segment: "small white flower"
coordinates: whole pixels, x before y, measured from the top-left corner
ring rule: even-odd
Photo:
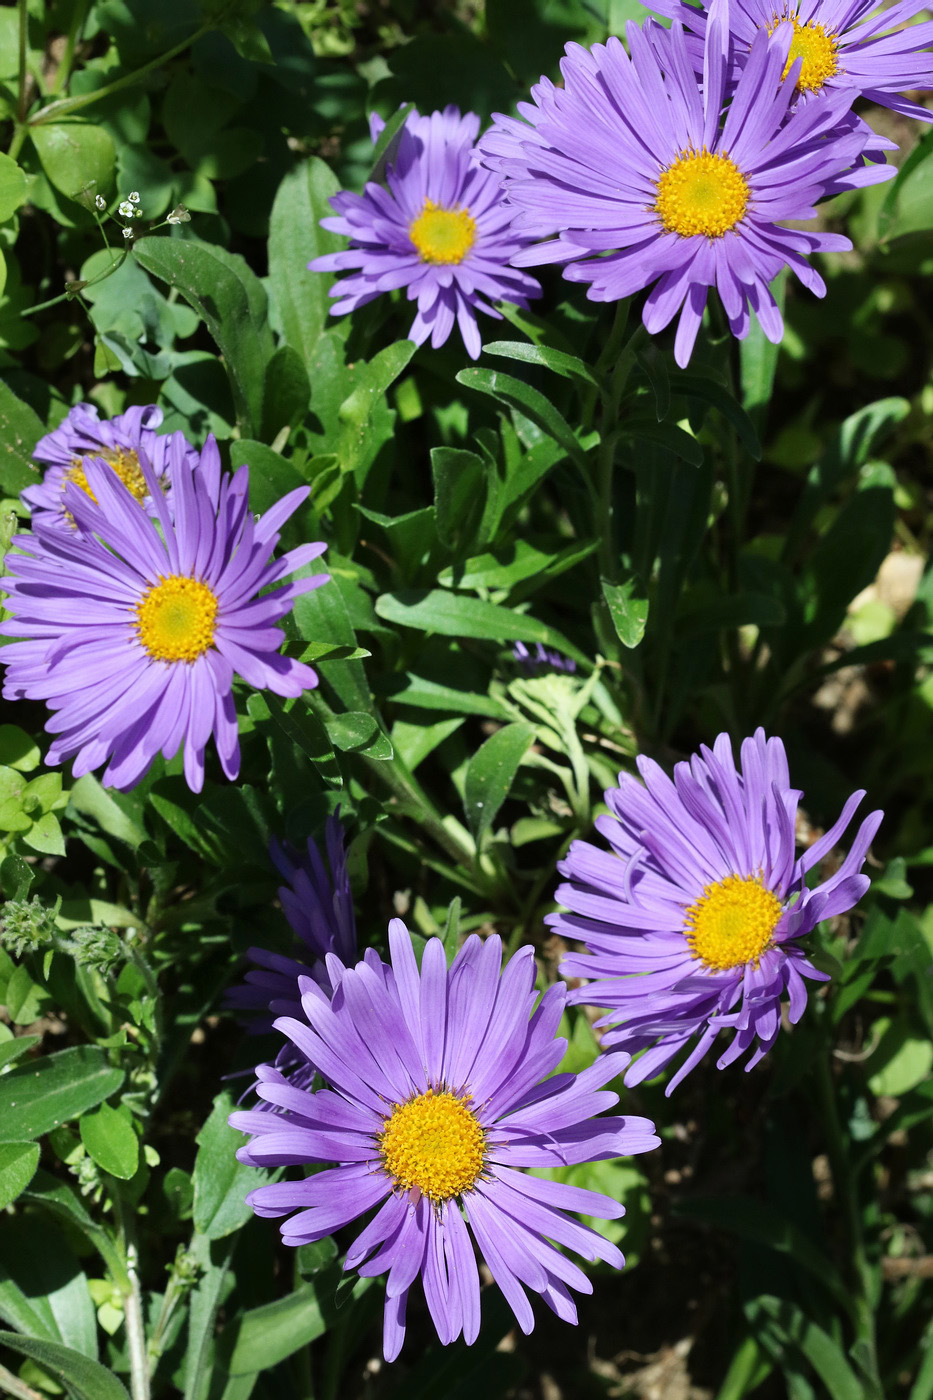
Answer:
[[[177,205],[166,217],[166,222],[171,225],[178,225],[184,223],[190,222],[191,216],[186,207],[182,205]]]
[[[133,238],[133,229],[130,227],[125,227],[122,229],[122,233],[125,239]]]
[[[135,211],[132,204],[125,200],[119,204],[118,209],[119,214],[124,217],[132,217]]]
[[[128,196],[128,201],[133,204],[138,204],[140,201],[140,195],[138,191],[131,191]]]
[[[98,210],[103,210],[106,206],[106,201],[103,196],[97,195],[95,198],[95,204]]]

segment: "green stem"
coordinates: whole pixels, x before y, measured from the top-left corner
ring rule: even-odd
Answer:
[[[18,87],[17,120],[19,124],[25,123],[27,98],[26,92],[27,82],[27,69],[26,65],[28,33],[28,0],[18,0]]]
[[[75,51],[84,23],[88,6],[88,0],[75,0],[65,46],[61,61],[49,90],[50,95],[54,95],[61,91],[69,78],[73,64]]]
[[[868,1380],[873,1386],[871,1398],[883,1396],[878,1370],[874,1312],[871,1299],[872,1289],[872,1272],[866,1250],[859,1211],[857,1185],[848,1155],[847,1142],[839,1116],[831,1070],[831,1045],[829,1041],[818,1058],[816,1072],[824,1132],[837,1201],[844,1212],[848,1231],[855,1284],[854,1313],[858,1338],[864,1345],[864,1353],[867,1358]]]
[[[65,300],[73,300],[80,297],[80,292],[73,292],[68,290],[51,299],[20,312],[21,317],[30,316],[60,303]],[[92,286],[112,275],[120,268],[125,261],[129,250],[125,248],[110,265],[95,277],[85,282],[80,290]]]
[[[20,1380],[4,1366],[0,1365],[0,1391],[17,1400],[44,1400],[43,1396],[37,1391],[30,1387]]]
[[[147,1349],[142,1294],[138,1274],[138,1252],[132,1215],[125,1208],[118,1183],[114,1182],[112,1198],[129,1282],[129,1286],[123,1293],[125,1327],[129,1357],[132,1400],[151,1400],[149,1361]]]
[[[92,92],[61,99],[42,109],[30,124],[34,126],[57,121],[72,113],[135,84],[148,74],[159,69],[183,52],[209,31],[209,26],[201,26],[194,35],[184,40],[168,51],[135,70]]]

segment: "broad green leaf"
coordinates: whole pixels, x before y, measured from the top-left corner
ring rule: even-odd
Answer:
[[[196,1139],[198,1147],[193,1174],[194,1195],[193,1216],[195,1228],[209,1240],[218,1240],[238,1229],[250,1218],[252,1210],[244,1201],[248,1193],[268,1180],[268,1173],[241,1163],[236,1158],[236,1150],[246,1142],[243,1134],[230,1127],[227,1120],[234,1107],[232,1095],[224,1089],[215,1100],[213,1110]]]
[[[183,1373],[183,1400],[208,1400],[215,1349],[216,1316],[233,1283],[229,1270],[237,1239],[212,1242],[202,1235],[195,1235],[192,1254],[202,1271],[191,1297],[188,1312],[188,1334]]]
[[[459,542],[469,542],[473,537],[473,530],[482,508],[486,471],[482,459],[470,451],[445,446],[431,449],[431,460],[435,499],[435,517],[438,537],[446,545],[453,547]]]
[[[111,1371],[96,1361],[62,1344],[14,1333],[1,1332],[0,1345],[31,1359],[70,1388],[77,1400],[129,1400],[129,1395],[122,1383]]]
[[[227,1367],[231,1375],[247,1375],[270,1368],[320,1336],[327,1330],[327,1323],[319,1306],[317,1284],[310,1282],[300,1286],[288,1296],[247,1312],[232,1325],[233,1336],[231,1357]]]
[[[331,1263],[336,1258],[338,1251],[336,1243],[330,1235],[321,1239],[298,1247],[295,1253],[296,1263],[299,1271],[304,1278],[312,1277],[319,1273]]]
[[[27,193],[26,177],[24,172],[15,161],[5,154],[0,154],[0,223],[6,221],[25,201]]]
[[[271,214],[269,236],[269,279],[272,294],[287,344],[300,354],[306,367],[310,369],[314,347],[327,321],[332,300],[328,294],[334,276],[308,271],[307,264],[316,257],[343,247],[344,239],[320,228],[320,219],[334,213],[328,201],[340,188],[340,182],[323,159],[313,157],[286,174],[277,191]]]
[[[0,728],[0,764],[8,766],[23,772],[33,771],[41,761],[41,752],[32,738],[23,730],[13,724],[2,724]]]
[[[480,599],[458,595],[445,590],[407,591],[383,594],[375,601],[376,614],[388,621],[441,635],[501,641],[532,641],[555,647],[578,662],[587,663],[588,658],[562,634],[531,617]]]
[[[741,373],[742,406],[750,416],[754,424],[760,427],[765,423],[767,406],[771,399],[781,344],[774,344],[766,337],[757,319],[753,317],[746,337],[739,342],[739,350]],[[772,293],[782,313],[786,296],[787,278],[786,269],[782,269],[772,285]]]
[[[457,382],[467,387],[489,395],[509,407],[516,409],[534,423],[572,458],[586,470],[587,466],[586,453],[575,433],[565,419],[545,395],[513,376],[497,371],[478,368],[464,370],[457,374]]]
[[[328,735],[335,746],[343,751],[360,752],[371,758],[389,761],[393,755],[392,745],[373,715],[367,712],[347,712],[325,718],[324,722]]]
[[[536,737],[535,725],[525,722],[515,722],[497,731],[482,744],[469,763],[466,774],[464,792],[464,806],[469,826],[479,847],[492,824],[508,794],[522,760]]]
[[[0,1318],[18,1330],[59,1343],[91,1358],[97,1357],[97,1334],[95,1313],[86,1275],[68,1240],[54,1223],[32,1211],[19,1208],[3,1222],[3,1253],[0,1262]]]
[[[40,479],[39,469],[30,461],[35,447],[46,428],[29,405],[18,399],[4,381],[0,380],[0,487],[6,495],[15,496],[24,488],[37,483]]]
[[[19,1067],[0,1077],[0,1141],[15,1141],[36,1138],[94,1107],[117,1090],[123,1082],[123,1071],[111,1065],[103,1051],[93,1046],[75,1046]]]
[[[263,403],[262,438],[271,443],[284,428],[295,428],[302,423],[308,411],[311,393],[307,371],[299,352],[287,344],[279,346],[266,366]]]
[[[86,774],[76,781],[69,793],[69,807],[96,821],[105,833],[128,844],[135,850],[146,838],[145,828],[131,815],[131,799],[124,794],[107,791],[92,774]]]
[[[82,1116],[79,1123],[81,1140],[92,1158],[103,1170],[122,1180],[130,1180],[135,1174],[139,1164],[139,1140],[132,1124],[132,1119],[125,1108],[114,1108],[105,1102],[95,1110]]]
[[[248,698],[247,707],[250,717],[259,722],[271,718],[311,761],[327,785],[338,788],[343,786],[343,776],[334,753],[334,747],[321,720],[313,710],[299,701],[285,702],[270,692],[263,694],[255,693]]]
[[[24,1036],[14,1037],[0,1044],[0,1069],[18,1060],[40,1041],[41,1037],[37,1035],[26,1035]]]
[[[635,415],[624,418],[622,425],[623,435],[664,447],[681,459],[696,467],[702,466],[704,459],[704,449],[697,439],[677,425],[669,422],[658,422],[653,418],[642,417]]]
[[[367,181],[379,183],[384,180],[387,158],[390,154],[389,149],[396,136],[406,122],[409,115],[414,109],[414,103],[407,103],[401,107],[387,119],[379,135],[374,147],[371,170]]]
[[[0,1147],[0,1210],[4,1209],[20,1196],[30,1183],[38,1165],[40,1146],[33,1142],[1,1142]]]
[[[231,387],[242,436],[258,437],[262,430],[266,366],[274,354],[274,343],[268,322],[266,293],[244,259],[214,245],[177,238],[147,237],[135,243],[133,253],[143,268],[176,289],[200,315],[222,353]]]
[[[503,341],[494,341],[483,345],[484,353],[496,355],[522,362],[547,368],[564,377],[586,382],[599,388],[599,381],[591,367],[578,357],[548,347],[525,342]]]
[[[788,1350],[799,1349],[826,1387],[830,1400],[869,1400],[869,1394],[849,1364],[838,1344],[794,1303],[787,1299],[765,1295],[755,1298],[746,1304],[746,1314],[759,1339],[781,1364],[787,1364]]]
[[[933,1043],[918,1034],[908,1016],[899,1016],[887,1025],[874,1052],[866,1062],[865,1069],[869,1075],[868,1084],[874,1094],[899,1098],[928,1080],[933,1064]]]
[[[928,130],[907,157],[894,180],[888,185],[878,218],[878,230],[885,242],[913,233],[928,233],[933,215],[933,133]]]
[[[395,702],[415,708],[454,714],[460,716],[471,714],[505,720],[509,718],[509,713],[498,700],[491,696],[449,685],[409,673],[402,677],[398,677],[388,693]]]
[[[122,1258],[107,1228],[92,1217],[70,1187],[40,1168],[23,1198],[31,1204],[40,1207],[58,1221],[81,1232],[98,1251],[105,1263],[111,1276],[120,1288],[129,1289],[129,1281]]]
[[[65,856],[65,845],[58,819],[51,811],[40,816],[23,835],[23,842],[32,849],[43,854]]]
[[[574,544],[562,549],[555,547],[549,550],[535,546],[522,539],[517,539],[513,543],[468,559],[461,566],[457,565],[446,568],[438,576],[438,581],[447,587],[460,587],[474,589],[508,589],[527,580],[536,579],[541,585],[590,556],[598,547],[595,542],[581,546]],[[521,590],[525,597],[531,590]]]
[[[379,409],[385,412],[385,393],[407,366],[416,348],[411,340],[403,340],[384,347],[369,363],[356,366],[355,387],[340,405],[337,416],[341,426],[335,449],[342,468],[347,471],[357,471],[371,464],[373,453],[371,422]],[[388,439],[395,416],[391,414],[382,437]],[[363,487],[362,477],[358,476],[358,484]]]
[[[605,579],[601,579],[602,591],[616,632],[625,647],[632,648],[638,646],[644,635],[648,614],[649,605],[642,586],[635,577],[631,576],[626,581],[616,584]]]
[[[753,1199],[736,1195],[729,1197],[708,1196],[682,1200],[676,1205],[677,1214],[735,1234],[742,1238],[765,1246],[790,1257],[796,1264],[816,1277],[829,1291],[846,1313],[852,1313],[854,1299],[827,1256],[813,1243],[803,1231],[771,1209],[766,1210]]]
[[[110,133],[102,127],[76,120],[66,122],[32,125],[29,130],[45,174],[53,186],[68,197],[88,203],[98,194],[107,195],[113,184],[116,150]]]
[[[356,637],[346,603],[336,580],[310,591],[296,598],[290,617],[289,631],[304,641],[356,648]],[[372,705],[371,691],[364,667],[358,659],[323,662],[317,668],[327,687],[334,692],[342,707],[348,710],[366,710]],[[296,572],[296,578],[327,570],[327,556]]]
[[[745,450],[757,461],[761,456],[761,446],[754,424],[746,411],[724,387],[711,379],[679,371],[670,377],[672,392],[707,402],[732,423]]]

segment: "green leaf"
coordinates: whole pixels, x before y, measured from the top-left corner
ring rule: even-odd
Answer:
[[[19,1067],[0,1077],[0,1141],[15,1141],[36,1138],[94,1107],[115,1092],[123,1082],[123,1071],[109,1064],[105,1053],[95,1046],[75,1046]]]
[[[137,849],[146,838],[145,828],[130,814],[132,800],[124,794],[107,791],[92,774],[86,774],[76,781],[69,793],[69,807],[96,821],[105,833]]]
[[[29,130],[45,174],[53,186],[68,197],[89,204],[97,194],[105,195],[113,186],[116,152],[112,136],[104,128],[80,121],[73,120],[67,122],[32,125]]]
[[[782,625],[786,620],[786,611],[780,600],[765,594],[747,592],[735,596],[719,598],[714,602],[684,611],[678,619],[678,632],[685,637],[692,637],[715,631],[753,625],[761,627]]]
[[[0,487],[6,495],[15,496],[23,489],[39,481],[40,475],[31,458],[35,446],[45,432],[45,427],[30,406],[18,399],[5,383],[0,379]]]
[[[4,1068],[23,1056],[42,1039],[37,1035],[24,1035],[0,1043],[0,1068]]]
[[[462,370],[456,377],[458,383],[488,395],[525,415],[582,467],[587,470],[586,452],[571,427],[546,396],[519,379],[501,372],[478,368]]]
[[[34,1175],[38,1165],[40,1149],[36,1142],[0,1142],[0,1210],[3,1210],[21,1195],[28,1186]]]
[[[307,371],[300,354],[289,345],[280,345],[266,366],[263,402],[262,436],[265,442],[272,442],[284,428],[296,428],[304,419],[309,407],[311,392]]]
[[[21,1335],[17,1333],[0,1332],[0,1344],[33,1360],[70,1388],[77,1400],[130,1400],[125,1387],[113,1373],[98,1362],[68,1347],[54,1342]]]
[[[621,425],[624,437],[631,437],[664,447],[678,457],[696,467],[703,466],[704,452],[702,445],[689,433],[679,426],[669,422],[661,422],[635,415],[626,417]]]
[[[724,387],[711,379],[678,371],[670,377],[672,392],[707,402],[732,424],[744,448],[754,460],[761,460],[761,445],[754,424],[746,411]]]
[[[721,1197],[708,1196],[682,1200],[676,1204],[677,1214],[729,1232],[788,1256],[799,1266],[815,1276],[829,1291],[847,1314],[852,1314],[855,1304],[853,1297],[828,1258],[803,1231],[775,1211],[773,1207],[767,1210],[751,1198],[739,1196]]]
[[[147,237],[135,242],[133,252],[142,267],[177,290],[202,318],[221,352],[230,382],[242,437],[256,437],[261,433],[266,367],[274,354],[274,343],[268,323],[266,294],[260,282],[243,258],[214,245],[174,238]]]
[[[739,342],[742,398],[743,407],[756,425],[761,426],[765,422],[767,406],[771,400],[781,344],[774,344],[766,337],[757,319],[753,317],[747,336]],[[786,296],[787,278],[786,269],[782,269],[772,285],[772,292],[779,308],[783,313]]]
[[[97,1334],[95,1314],[86,1276],[70,1242],[53,1223],[29,1210],[18,1209],[3,1221],[3,1255],[0,1261],[0,1319],[20,1331],[60,1343],[92,1358],[97,1357]]]
[[[0,154],[0,223],[6,221],[26,200],[27,192],[26,175],[16,162],[5,154]]]
[[[470,541],[481,510],[484,492],[485,468],[481,458],[468,450],[437,446],[430,451],[435,497],[435,517],[438,536],[443,544],[454,548],[459,541]]]
[[[129,1289],[130,1283],[122,1258],[107,1228],[92,1218],[78,1198],[70,1188],[40,1168],[23,1198],[30,1204],[39,1206],[58,1221],[81,1232],[97,1250],[104,1261],[111,1276],[121,1289]]]
[[[228,1366],[231,1375],[253,1374],[270,1368],[325,1333],[328,1325],[320,1309],[317,1284],[310,1282],[299,1287],[288,1296],[247,1312],[232,1325],[232,1353]]]
[[[899,1016],[887,1025],[876,1048],[866,1062],[865,1068],[869,1076],[868,1083],[873,1094],[898,1098],[926,1082],[933,1067],[933,1046],[928,1039],[919,1035],[913,1027],[911,1019],[906,1016]]]
[[[522,539],[518,539],[497,549],[468,559],[462,565],[455,565],[444,569],[437,578],[444,586],[477,589],[509,589],[524,581],[534,579],[541,585],[591,555],[598,547],[596,542],[581,546],[573,544],[563,548],[544,549],[534,546]],[[525,597],[531,590],[521,590]]]
[[[41,761],[41,752],[31,737],[23,730],[13,724],[2,724],[0,728],[0,764],[8,766],[23,772],[29,772],[35,769]]]
[[[296,1262],[299,1271],[304,1278],[312,1277],[320,1272],[336,1258],[338,1251],[336,1243],[331,1235],[298,1247],[295,1254]]]
[[[905,160],[896,177],[888,186],[878,217],[878,230],[885,242],[913,233],[925,233],[929,231],[933,209],[933,132],[927,131]]]
[[[483,350],[487,353],[546,368],[566,378],[579,380],[600,388],[600,382],[591,367],[578,357],[548,347],[525,342],[495,341],[484,345]]]
[[[425,631],[447,636],[476,638],[503,642],[517,640],[538,642],[555,647],[579,662],[588,664],[588,658],[563,635],[534,618],[488,602],[438,589],[428,591],[408,590],[380,595],[375,602],[376,614],[388,621]]]
[[[65,856],[65,846],[58,818],[51,812],[46,812],[23,835],[23,842],[32,849],[43,854]]]
[[[340,188],[340,182],[323,160],[314,157],[287,173],[277,191],[271,214],[268,246],[270,287],[286,342],[301,356],[306,368],[310,368],[315,346],[327,320],[332,301],[328,293],[333,279],[329,275],[307,271],[307,263],[320,255],[338,250],[345,244],[341,236],[320,229],[320,219],[334,213],[328,201]]]
[[[525,722],[516,722],[503,727],[484,742],[470,761],[466,774],[464,792],[464,806],[469,826],[479,847],[492,824],[508,794],[521,762],[536,736],[535,725]]]
[[[227,1089],[217,1096],[211,1113],[196,1139],[198,1149],[193,1172],[194,1197],[193,1216],[195,1228],[209,1240],[218,1240],[240,1228],[252,1215],[251,1208],[244,1203],[247,1193],[268,1180],[268,1173],[239,1162],[235,1155],[237,1149],[245,1144],[243,1135],[229,1126],[227,1120],[234,1107],[232,1096]]]
[[[866,1389],[849,1364],[837,1343],[790,1300],[763,1294],[746,1304],[746,1314],[759,1339],[781,1365],[785,1367],[789,1359],[788,1353],[797,1350],[805,1357],[826,1387],[830,1400],[868,1400]]]
[[[392,743],[383,732],[374,716],[366,712],[347,712],[325,718],[324,723],[329,737],[335,746],[343,751],[361,752],[374,759],[389,760],[393,757]]]
[[[616,632],[625,647],[633,648],[639,645],[644,635],[648,614],[648,599],[643,596],[643,587],[633,574],[624,582],[617,584],[612,583],[605,578],[601,579],[602,590]]]
[[[321,720],[313,710],[299,701],[285,702],[270,692],[251,695],[247,702],[248,714],[259,723],[271,717],[289,738],[314,764],[325,783],[334,788],[343,787],[343,775],[334,753],[334,747]]]
[[[410,113],[414,110],[415,104],[409,102],[401,107],[389,117],[380,133],[375,145],[372,158],[372,167],[366,182],[381,183],[384,179],[389,149],[397,134],[404,125]]]
[[[93,1112],[84,1114],[80,1119],[79,1128],[81,1139],[90,1156],[105,1171],[121,1180],[129,1180],[135,1175],[139,1164],[139,1141],[129,1113],[125,1108],[114,1108],[105,1102]]]

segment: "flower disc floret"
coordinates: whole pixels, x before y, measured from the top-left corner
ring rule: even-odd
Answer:
[[[482,1127],[464,1099],[444,1090],[431,1090],[396,1106],[387,1121],[380,1142],[385,1169],[399,1187],[420,1193],[435,1203],[445,1201],[472,1188],[483,1169],[485,1137]]]
[[[534,1290],[562,1320],[577,1321],[571,1288],[589,1292],[592,1287],[569,1253],[622,1266],[617,1246],[575,1218],[577,1212],[611,1220],[624,1212],[620,1202],[575,1185],[526,1174],[526,1168],[564,1167],[649,1150],[659,1143],[652,1124],[644,1118],[607,1116],[618,1096],[604,1087],[627,1065],[628,1056],[604,1055],[580,1074],[555,1073],[567,1046],[556,1034],[567,996],[562,983],[537,996],[534,951],[525,947],[503,967],[501,939],[469,936],[449,967],[439,938],[427,942],[419,968],[409,935],[399,919],[389,923],[390,966],[370,948],[354,968],[327,957],[329,988],[300,977],[301,1014],[275,1022],[306,1067],[315,1066],[322,1087],[311,1090],[309,1076],[264,1065],[257,1070],[259,1106],[234,1113],[229,1122],[252,1138],[237,1156],[256,1166],[318,1166],[326,1169],[261,1187],[248,1197],[257,1215],[287,1217],[281,1226],[284,1243],[297,1246],[321,1238],[374,1210],[347,1252],[345,1266],[369,1277],[387,1273],[384,1336],[385,1356],[394,1360],[404,1341],[407,1294],[418,1277],[440,1342],[475,1341],[480,1327],[480,1287],[474,1243],[526,1334],[535,1324],[526,1289]]]
[[[795,60],[803,60],[793,94],[795,106],[845,91],[851,104],[858,96],[924,122],[933,122],[933,112],[907,95],[933,88],[933,25],[926,0],[811,0],[729,0],[728,13],[730,56],[738,74],[750,61],[751,51],[760,33],[777,34],[783,25],[792,26],[792,37],[782,76],[786,79]],[[689,60],[699,78],[704,73],[704,40],[716,9],[710,0],[651,0],[650,9],[685,27]],[[872,161],[884,160],[884,153],[897,146],[874,133],[865,155]],[[862,119],[847,118],[848,131],[866,132]],[[838,188],[851,188],[850,181]]]
[[[104,459],[84,458],[88,491],[75,481],[65,483],[62,501],[76,528],[63,530],[54,512],[34,516],[32,533],[16,536],[4,581],[9,615],[0,631],[15,640],[2,648],[5,699],[44,699],[52,712],[47,728],[55,735],[46,760],[51,764],[73,760],[75,778],[106,764],[103,782],[124,790],[134,787],[159,754],[169,759],[183,747],[185,777],[193,792],[203,787],[206,745],[213,735],[222,771],[231,780],[239,771],[238,723],[232,691],[234,677],[291,698],[317,685],[317,674],[305,664],[279,654],[284,636],[278,625],[297,596],[328,581],[324,574],[286,582],[287,576],[324,552],[323,542],[305,544],[273,560],[281,526],[309,494],[306,486],[288,494],[261,517],[249,511],[247,468],[226,476],[213,437],[193,461],[180,433],[167,441],[167,493],[140,450],[146,497],[142,504]]]
[[[590,980],[570,992],[570,1001],[605,1007],[603,1045],[641,1053],[626,1073],[626,1083],[636,1084],[659,1073],[686,1052],[666,1088],[668,1094],[700,1062],[722,1031],[733,1036],[717,1062],[721,1069],[747,1052],[750,1070],[774,1044],[781,1026],[781,1005],[786,993],[790,1023],[797,1023],[807,1007],[807,982],[829,980],[810,960],[803,942],[819,922],[845,912],[867,891],[869,880],[860,872],[882,813],[870,813],[853,837],[848,854],[822,882],[809,886],[807,878],[832,853],[865,793],[853,793],[835,824],[798,856],[794,850],[797,809],[802,793],[792,788],[783,743],[760,730],[743,741],[738,765],[727,734],[674,768],[671,779],[649,758],[638,759],[639,778],[625,772],[605,795],[609,813],[596,823],[610,850],[576,840],[559,868],[566,878],[555,897],[569,912],[547,916],[562,938],[582,943],[585,951],[568,953],[560,967],[565,976]]]
[[[711,287],[717,290],[733,335],[743,340],[755,315],[768,340],[781,341],[784,321],[770,288],[781,269],[788,266],[809,290],[823,297],[826,285],[807,260],[811,252],[848,250],[850,241],[840,235],[785,227],[785,221],[810,220],[824,195],[890,178],[894,168],[865,162],[877,139],[865,124],[848,117],[850,97],[837,93],[805,111],[792,84],[780,82],[793,36],[793,25],[781,22],[770,36],[763,27],[752,39],[742,70],[730,58],[735,48],[718,17],[705,24],[706,45],[697,70],[696,39],[676,20],[669,30],[653,22],[626,27],[627,50],[616,36],[589,49],[570,44],[561,63],[561,86],[543,77],[515,118],[499,114],[478,145],[483,164],[500,175],[518,232],[539,240],[513,257],[515,267],[562,262],[567,280],[586,284],[591,301],[617,301],[646,289],[641,319],[652,335],[678,320],[673,353],[681,368],[690,360]]]
[[[749,187],[741,171],[726,153],[711,154],[705,148],[701,151],[684,151],[675,162],[660,174],[655,208],[665,228],[684,237],[703,235],[710,238],[717,238],[734,229],[744,216],[749,200]]]
[[[330,200],[336,216],[322,220],[323,227],[349,240],[348,246],[315,259],[307,265],[312,272],[335,272],[341,275],[331,288],[333,316],[347,313],[384,294],[401,288],[418,309],[408,335],[418,346],[429,340],[436,349],[458,328],[469,356],[477,359],[482,345],[476,312],[500,319],[495,303],[502,301],[526,308],[530,298],[540,295],[539,283],[512,265],[512,257],[531,242],[512,228],[512,214],[496,178],[474,160],[480,117],[451,107],[425,115],[412,111],[387,151],[384,184],[368,183],[361,194],[343,190]],[[374,142],[385,125],[375,116],[370,126]]]
[[[837,47],[834,36],[828,34],[822,25],[816,22],[802,23],[796,18],[792,18],[793,37],[782,76],[785,81],[797,59],[802,60],[796,84],[798,90],[802,92],[817,92],[838,72]],[[787,17],[775,17],[775,26]]]
[[[770,945],[782,913],[782,906],[775,894],[764,886],[760,879],[733,875],[706,886],[701,897],[686,910],[686,937],[695,957],[702,960],[708,968],[724,971],[749,963],[757,966],[761,956]]]
[[[103,448],[95,455],[107,463],[134,497],[142,503],[148,494],[145,480],[136,451],[118,447],[113,449]],[[91,499],[95,499],[88,483],[83,461],[80,457],[64,474],[63,486],[72,481],[88,494]]]
[[[456,265],[461,263],[474,244],[477,230],[475,221],[467,210],[462,208],[444,209],[427,199],[421,212],[410,225],[409,234],[423,261],[439,265]]]
[[[192,663],[213,645],[218,603],[215,593],[201,579],[173,574],[150,588],[136,606],[136,630],[143,647],[154,660],[175,663],[181,661]]]
[[[31,454],[48,468],[41,483],[23,490],[22,498],[30,507],[33,522],[74,531],[79,528],[72,512],[65,509],[64,494],[72,484],[96,502],[88,477],[90,464],[106,464],[135,499],[145,506],[148,514],[155,515],[145,471],[158,483],[159,493],[165,493],[169,457],[172,451],[181,451],[192,464],[198,461],[198,452],[179,432],[168,434],[156,431],[162,423],[163,413],[154,405],[136,406],[111,419],[101,420],[94,405],[80,404],[71,409],[62,424],[40,440]]]

